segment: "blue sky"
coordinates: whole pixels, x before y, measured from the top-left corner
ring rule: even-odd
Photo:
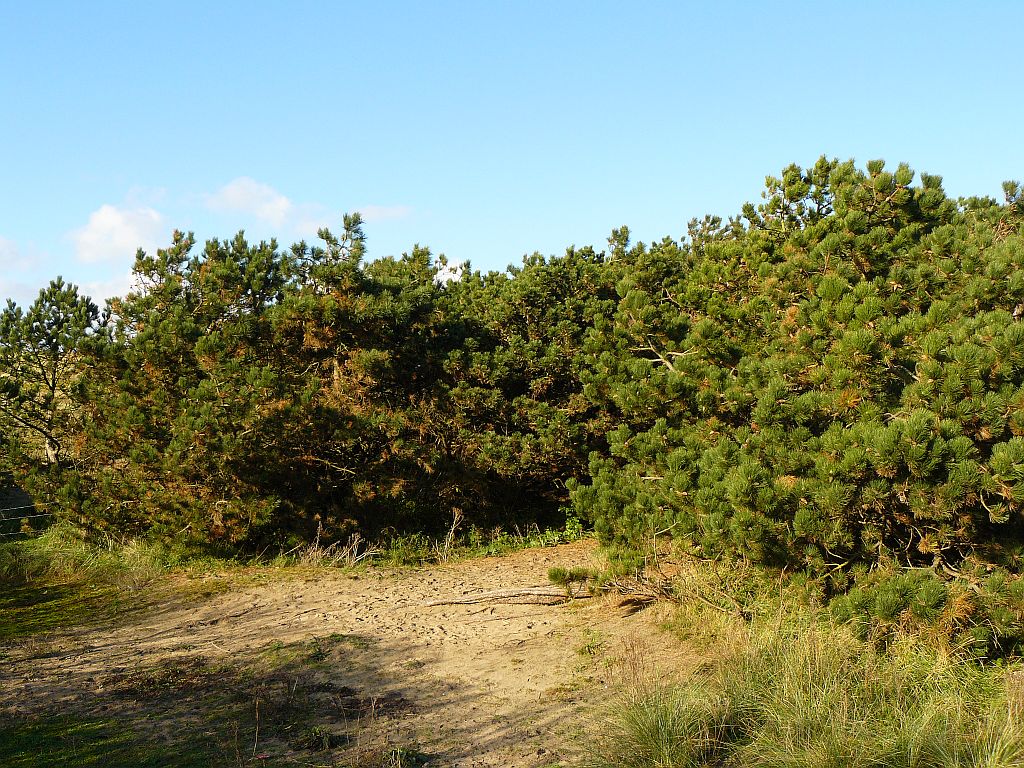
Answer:
[[[173,229],[193,230],[201,240],[245,231],[254,240],[276,236],[283,246],[340,222],[342,211],[363,211],[371,257],[402,253],[418,243],[482,269],[501,269],[535,251],[558,255],[570,244],[603,246],[611,228],[626,224],[641,241],[681,235],[692,216],[736,213],[744,201],[758,199],[765,177],[792,162],[809,165],[821,154],[864,161],[879,157],[942,176],[951,195],[999,195],[1003,179],[1024,179],[1024,93],[1019,74],[1024,2],[863,2],[853,3],[517,2],[24,2],[0,1],[0,296],[26,301],[58,273],[100,298],[125,290],[135,249],[166,245]]]

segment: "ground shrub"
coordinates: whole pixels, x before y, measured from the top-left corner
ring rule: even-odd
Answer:
[[[1024,580],[999,569],[976,580],[942,578],[928,569],[892,570],[882,569],[863,576],[850,591],[830,602],[830,611],[837,621],[847,623],[856,636],[881,648],[907,635],[912,635],[946,652],[986,660],[1018,655],[1024,641]]]

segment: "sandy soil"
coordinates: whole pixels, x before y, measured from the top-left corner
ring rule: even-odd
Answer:
[[[611,696],[624,665],[634,675],[637,665],[653,665],[667,671],[678,665],[658,631],[659,609],[640,610],[611,598],[579,600],[559,605],[491,603],[429,605],[433,601],[462,598],[489,590],[546,586],[549,567],[598,564],[593,542],[583,542],[402,572],[366,571],[355,577],[333,572],[299,573],[279,570],[252,577],[246,586],[210,596],[156,606],[110,628],[93,627],[3,649],[7,659],[0,666],[0,711],[31,713],[64,708],[111,707],[109,693],[138,670],[197,660],[211,668],[266,657],[268,651],[314,641],[328,649],[318,657],[319,690],[369,702],[360,712],[362,740],[411,745],[437,758],[432,764],[462,767],[572,765],[586,746],[581,734]]]

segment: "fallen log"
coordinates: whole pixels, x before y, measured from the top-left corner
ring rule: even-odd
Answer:
[[[532,604],[540,604],[553,605],[563,603],[576,599],[584,599],[592,596],[586,591],[568,593],[562,588],[541,586],[487,591],[462,596],[432,600],[421,604],[425,606],[453,605],[487,603]]]

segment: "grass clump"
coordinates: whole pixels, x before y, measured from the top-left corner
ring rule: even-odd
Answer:
[[[569,568],[559,567],[554,567],[548,570],[548,577],[549,581],[556,585],[568,588],[575,584],[585,584],[589,581],[597,578],[598,574],[592,569],[580,566],[574,566]]]
[[[163,599],[180,599],[192,593],[207,596],[217,590],[194,581],[190,586],[166,578],[174,569],[207,572],[223,568],[224,562],[208,558],[200,560],[188,552],[176,552],[159,543],[148,543],[132,539],[120,541],[110,538],[99,541],[85,539],[80,530],[60,522],[29,538],[0,544],[0,639],[15,638],[97,622],[107,622],[127,612],[140,609]]]
[[[314,540],[307,544],[298,546],[282,555],[284,563],[294,565],[312,567],[349,569],[354,568],[364,562],[370,560],[379,554],[379,550],[371,546],[358,532],[350,534],[346,540],[326,544],[322,543],[323,528],[319,526]]]
[[[75,530],[65,525],[54,525],[35,537],[0,545],[0,640],[15,639],[89,623],[108,621],[117,614],[133,606],[137,601],[123,599],[126,593],[134,593],[156,580],[166,569],[156,549],[137,542],[99,546],[84,541]]]
[[[799,621],[788,626],[753,628],[741,650],[677,687],[637,681],[611,717],[591,764],[596,768],[655,766],[674,768],[709,765],[784,768],[852,768],[882,766],[894,768],[1007,768],[1024,764],[1024,725],[1021,721],[1021,670],[1017,667],[985,667],[907,639],[883,651],[857,637],[846,627]]]
[[[121,542],[110,539],[98,543],[86,540],[78,530],[66,524],[56,524],[34,537],[0,545],[0,584],[50,584],[76,582],[102,583],[121,588],[138,589],[144,587],[165,572],[169,563],[169,553],[160,546],[135,540]]]
[[[555,546],[579,540],[586,535],[582,525],[576,518],[569,517],[563,527],[542,529],[535,524],[524,529],[517,526],[510,530],[499,528],[486,530],[474,525],[463,531],[455,530],[460,523],[457,517],[453,522],[453,526],[445,537],[437,539],[422,533],[400,534],[394,532],[389,536],[385,536],[373,548],[371,560],[374,564],[396,567],[442,563],[474,557],[500,556],[530,548]]]

